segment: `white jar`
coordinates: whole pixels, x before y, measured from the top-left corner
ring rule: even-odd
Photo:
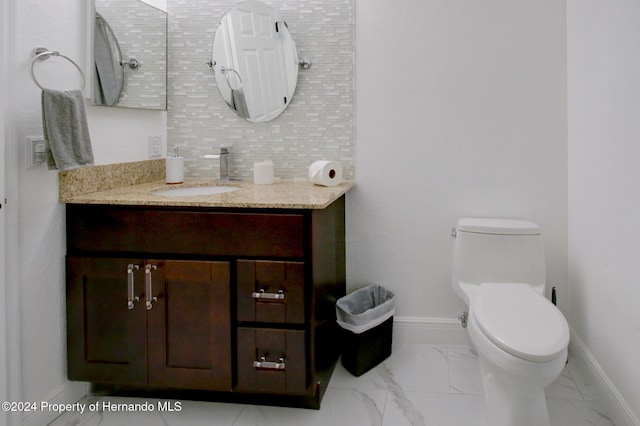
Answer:
[[[258,162],[254,163],[254,184],[274,184],[274,164],[270,161],[265,161],[263,162]]]

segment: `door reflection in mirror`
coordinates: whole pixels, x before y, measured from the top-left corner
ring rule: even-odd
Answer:
[[[290,103],[296,87],[298,75],[298,59],[294,41],[285,22],[273,8],[257,0],[247,0],[232,7],[222,19],[214,36],[212,52],[214,75],[219,92],[230,108],[240,116],[252,122],[264,122],[272,120],[280,115]]]

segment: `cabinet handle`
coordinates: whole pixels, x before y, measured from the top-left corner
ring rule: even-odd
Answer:
[[[261,355],[260,360],[254,361],[253,366],[256,368],[266,369],[281,370],[285,370],[285,366],[284,357],[279,357],[278,362],[266,361],[265,357]]]
[[[153,292],[152,285],[152,278],[151,273],[153,270],[157,270],[157,265],[145,265],[145,283],[146,289],[145,293],[146,303],[146,309],[148,310],[152,309],[152,304],[159,299],[153,295],[152,297]]]
[[[134,304],[140,300],[138,296],[135,296],[135,290],[134,271],[139,270],[139,265],[128,264],[127,268],[128,286],[128,309],[130,310],[134,308]]]
[[[285,298],[284,290],[280,290],[276,293],[268,293],[263,289],[262,289],[258,292],[253,292],[252,294],[252,298],[257,299],[267,299],[284,300]]]

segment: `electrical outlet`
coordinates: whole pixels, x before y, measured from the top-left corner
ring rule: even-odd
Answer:
[[[27,147],[27,167],[30,168],[39,166],[43,165],[47,163],[47,157],[46,150],[47,146],[46,141],[43,136],[30,136],[26,137]]]
[[[161,136],[148,136],[148,142],[149,158],[157,158],[162,157],[162,140]]]

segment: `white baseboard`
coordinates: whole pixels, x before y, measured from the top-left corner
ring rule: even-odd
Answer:
[[[455,319],[439,318],[409,317],[394,316],[393,340],[397,343],[413,343],[443,345],[471,345],[466,329],[462,328],[460,321]]]
[[[63,404],[74,403],[80,400],[86,396],[88,392],[88,384],[83,382],[67,382],[51,392],[44,402],[51,404]],[[60,414],[54,411],[46,411],[36,410],[38,411],[27,412],[23,417],[22,426],[38,426],[47,425],[57,418]],[[39,404],[42,402],[38,401],[35,403]]]
[[[573,329],[571,329],[571,340],[569,349],[573,357],[577,358],[583,367],[584,372],[588,375],[608,415],[610,415],[613,422],[616,426],[640,426],[640,421],[636,415],[597,361],[583,342]]]

